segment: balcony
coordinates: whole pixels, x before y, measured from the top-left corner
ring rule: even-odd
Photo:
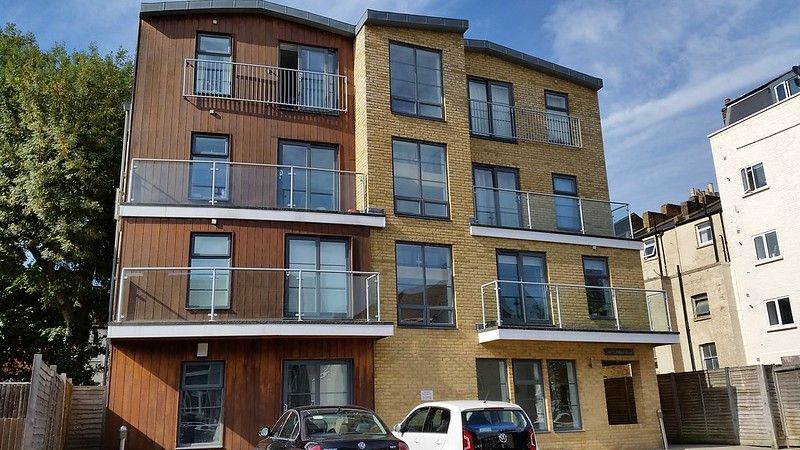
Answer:
[[[347,78],[343,75],[262,65],[222,61],[216,61],[193,59],[184,59],[182,94],[186,98],[204,98],[275,105],[283,108],[294,109],[305,112],[330,113],[337,114],[348,110]]]
[[[149,267],[121,269],[119,288],[113,322],[109,326],[109,338],[207,337],[212,336],[351,336],[382,337],[393,335],[393,325],[381,321],[381,308],[379,296],[380,276],[374,272],[340,271],[275,268],[203,267]]]
[[[572,116],[546,111],[520,107],[504,104],[470,99],[470,131],[472,135],[503,140],[513,140],[548,143],[580,148],[582,144],[580,119]]]
[[[633,235],[628,203],[623,203],[561,195],[529,192],[491,187],[474,186],[475,215],[471,229],[472,235],[482,236],[579,244],[618,248],[639,249],[642,243],[633,240]]]
[[[126,200],[119,210],[121,216],[138,217],[224,218],[260,220],[293,221],[385,227],[385,216],[369,213],[366,206],[366,176],[357,172],[291,166],[217,161],[133,158],[131,163]]]
[[[566,284],[495,280],[481,286],[482,323],[478,324],[479,341],[483,343],[501,340],[526,340],[625,343],[646,343],[657,345],[678,343],[678,335],[673,331],[668,309],[667,297],[665,291]]]

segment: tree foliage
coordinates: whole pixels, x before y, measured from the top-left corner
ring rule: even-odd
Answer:
[[[71,365],[78,372],[99,349],[89,343],[91,329],[106,322],[113,247],[115,192],[118,180],[124,121],[122,102],[130,99],[133,66],[123,49],[112,55],[101,55],[93,45],[84,51],[69,52],[60,44],[47,51],[40,49],[32,35],[22,33],[12,24],[0,31],[0,284],[0,357],[8,356],[16,359],[11,365],[24,368],[35,352],[44,352],[46,362],[73,360]],[[5,367],[0,367],[0,379],[24,376]],[[86,381],[86,373],[68,373],[77,382]]]

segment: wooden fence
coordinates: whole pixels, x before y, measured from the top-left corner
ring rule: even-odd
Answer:
[[[0,383],[0,449],[5,450],[63,450],[70,449],[91,450],[100,449],[105,405],[106,387],[74,387],[65,374],[58,375],[55,366],[48,367],[42,360],[41,355],[35,355],[30,383]]]
[[[800,368],[782,369],[778,366],[747,366],[713,370],[664,374],[658,376],[658,386],[668,442],[678,444],[729,444],[773,447],[791,445],[800,445]]]

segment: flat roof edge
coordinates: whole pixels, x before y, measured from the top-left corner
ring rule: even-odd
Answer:
[[[151,3],[141,3],[140,17],[167,15],[213,13],[259,13],[281,18],[353,38],[355,34],[355,27],[350,24],[323,16],[287,6],[277,4],[264,0],[185,0],[183,1],[166,1]]]
[[[515,63],[538,70],[594,90],[600,90],[603,86],[603,80],[563,66],[542,59],[487,40],[475,39],[464,39],[465,50],[486,53],[509,61]]]
[[[367,9],[355,27],[357,33],[365,25],[387,26],[450,32],[458,32],[463,34],[469,27],[469,21],[465,19],[460,19],[420,15],[382,11]]]

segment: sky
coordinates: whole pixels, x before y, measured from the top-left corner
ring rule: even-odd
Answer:
[[[489,40],[604,79],[599,96],[611,200],[631,203],[631,211],[657,210],[662,203],[686,201],[689,189],[716,182],[707,135],[721,127],[721,109],[724,97],[734,98],[800,63],[800,11],[794,0],[716,0],[636,1],[614,0],[502,0],[281,0],[285,4],[354,24],[366,8],[469,19],[470,27],[465,37]],[[70,49],[81,49],[93,42],[104,52],[135,48],[139,2],[128,0],[0,0],[0,23],[13,22],[23,31],[34,33],[42,47],[46,48],[61,42]]]

